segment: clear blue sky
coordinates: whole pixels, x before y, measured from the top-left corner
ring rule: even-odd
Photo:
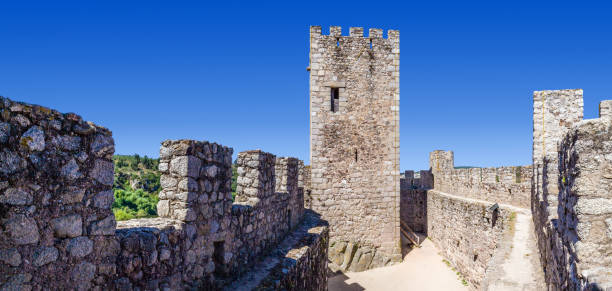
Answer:
[[[307,160],[309,155],[308,117],[308,73],[309,25],[341,25],[347,33],[350,26],[401,30],[401,170],[427,168],[428,153],[435,149],[454,149],[457,165],[489,166],[529,164],[531,160],[532,112],[532,91],[544,89],[584,88],[585,92],[585,117],[596,117],[598,100],[612,98],[612,21],[610,4],[552,1],[455,1],[446,3],[441,1],[404,2],[397,4],[374,1],[361,2],[295,1],[245,3],[219,0],[217,4],[177,1],[81,1],[69,2],[1,1],[0,6],[0,94],[17,100],[44,105],[65,112],[74,112],[113,131],[117,153],[157,156],[160,142],[165,139],[189,138],[209,140],[233,147],[236,152],[257,148],[283,156],[294,156]]]

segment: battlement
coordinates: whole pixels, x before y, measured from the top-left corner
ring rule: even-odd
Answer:
[[[187,140],[167,140],[161,143],[159,168],[161,189],[157,209],[159,217],[138,219],[116,222],[111,207],[114,200],[112,188],[114,180],[114,142],[110,130],[85,121],[74,113],[63,114],[43,107],[15,102],[0,96],[0,228],[7,231],[0,232],[0,289],[20,290],[25,289],[129,290],[136,289],[150,290],[219,289],[251,270],[254,265],[269,255],[284,268],[285,273],[256,271],[263,284],[278,281],[282,289],[291,286],[314,286],[314,290],[326,287],[326,273],[327,225],[315,213],[304,211],[303,189],[298,186],[300,160],[293,158],[277,158],[273,155],[259,150],[238,153],[238,180],[236,202],[232,201],[231,186],[233,149],[212,142]]]
[[[368,36],[364,36],[364,27],[350,27],[348,37],[357,38],[356,37],[372,39],[389,39],[393,40],[395,39],[399,40],[399,30],[387,30],[387,38],[383,37],[383,30],[378,28],[370,28],[368,31]],[[311,37],[316,36],[328,36],[340,38],[341,37],[347,37],[342,35],[342,27],[338,26],[329,26],[329,34],[326,35],[322,33],[322,26],[310,26],[310,33]]]
[[[599,118],[601,118],[612,119],[612,100],[604,100],[599,103]]]

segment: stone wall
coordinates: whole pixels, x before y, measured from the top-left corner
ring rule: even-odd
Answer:
[[[438,248],[443,256],[462,274],[469,283],[471,289],[478,290],[483,282],[489,263],[510,225],[513,218],[512,209],[503,206],[492,210],[493,203],[451,195],[435,190],[428,190],[427,195],[427,235]]]
[[[331,26],[329,35],[323,35],[320,26],[311,26],[310,34],[310,134],[312,177],[312,208],[330,223],[331,244],[337,247],[330,251],[330,256],[339,268],[361,270],[401,261],[399,219],[399,66],[399,30],[388,30],[388,38],[384,38],[381,29],[370,29],[368,37],[364,37],[363,28],[357,27],[350,28],[350,36],[342,36],[340,27]],[[352,247],[347,254],[345,245],[353,246],[361,251],[352,252]],[[364,254],[363,259],[353,259],[353,254]],[[354,261],[356,267],[351,267]]]
[[[114,265],[116,254],[108,251],[107,245],[117,246],[114,240],[115,219],[110,207],[113,200],[112,186],[114,169],[111,159],[114,152],[114,143],[109,130],[84,121],[74,113],[63,114],[41,106],[19,103],[0,97],[0,230],[0,285],[3,290],[27,290],[40,288],[61,289],[64,285],[77,289],[89,289],[112,276],[109,265]]]
[[[161,191],[159,195],[158,218],[137,219],[116,223],[111,209],[112,197],[114,144],[110,131],[84,121],[76,114],[63,114],[39,106],[23,104],[0,98],[0,142],[2,146],[0,153],[0,227],[0,285],[2,290],[55,289],[100,290],[112,289],[127,290],[149,290],[218,289],[253,271],[252,267],[269,254],[286,253],[287,259],[275,276],[288,290],[298,278],[311,283],[312,290],[319,290],[327,285],[324,269],[304,267],[325,264],[327,255],[327,225],[314,213],[303,221],[303,200],[298,187],[298,159],[276,157],[258,150],[238,154],[238,185],[236,203],[231,200],[231,149],[214,143],[186,140],[164,141],[160,150]],[[290,238],[296,243],[283,245],[279,243]]]
[[[407,188],[409,189],[401,188],[400,205],[400,219],[410,227],[413,231],[426,234],[427,230],[427,190],[423,189],[415,189]]]
[[[499,167],[497,168],[466,168],[458,169],[454,168],[454,155],[452,151],[433,151],[430,155],[430,164],[434,178],[434,189],[451,194],[471,198],[506,204],[528,209],[530,204],[531,179],[532,173],[532,166]]]
[[[609,258],[612,253],[611,229],[612,223],[607,221],[612,214],[608,206],[610,202],[610,184],[607,180],[610,170],[607,166],[610,149],[610,101],[600,102],[600,119],[582,121],[583,103],[582,90],[559,90],[534,92],[534,147],[533,151],[534,171],[532,197],[532,208],[542,263],[548,287],[553,290],[567,289],[596,290],[611,287],[611,262]]]
[[[612,121],[608,118],[600,118],[592,120],[580,122],[565,135],[560,145],[559,158],[559,171],[560,175],[558,183],[560,189],[557,227],[560,235],[563,254],[559,261],[563,260],[563,267],[558,272],[562,283],[561,288],[566,289],[578,289],[607,290],[612,287],[612,127]]]
[[[557,182],[559,178],[558,167],[558,146],[564,134],[575,124],[581,121],[583,117],[583,90],[572,90],[536,91],[533,96],[533,167],[531,201],[531,205],[534,224],[543,269],[548,286],[560,286],[561,282],[557,274],[563,263],[558,261],[559,254],[553,254],[553,245],[560,240],[556,229],[559,188]]]
[[[427,189],[431,189],[430,185],[433,179],[429,171],[420,171],[415,178],[415,172],[408,169],[400,180],[400,219],[414,231],[425,234],[427,230]]]

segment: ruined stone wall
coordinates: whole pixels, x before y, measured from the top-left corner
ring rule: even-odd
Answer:
[[[112,186],[114,169],[111,159],[114,152],[114,143],[109,130],[84,121],[74,113],[63,114],[41,106],[18,103],[0,96],[0,230],[0,285],[3,290],[23,290],[38,289],[43,286],[52,289],[61,289],[65,286],[83,290],[99,286],[98,282],[104,282],[111,276],[116,254],[107,250],[109,245],[117,246],[114,240],[115,219],[110,207],[113,200]]]
[[[307,269],[306,265],[326,264],[327,251],[327,225],[315,215],[302,222],[303,202],[298,190],[298,160],[291,158],[276,159],[273,155],[259,151],[240,153],[238,163],[239,181],[236,204],[231,201],[231,163],[232,149],[212,143],[186,140],[164,141],[160,150],[161,191],[159,195],[158,218],[137,219],[116,223],[110,207],[114,199],[112,191],[114,143],[110,131],[84,121],[76,114],[62,114],[39,106],[16,103],[0,97],[0,142],[2,146],[0,153],[0,237],[0,288],[10,290],[50,289],[103,290],[149,290],[218,289],[232,282],[242,274],[248,275],[256,263],[279,247],[295,265],[283,265],[273,277],[283,282],[296,282],[298,277],[312,283],[314,290],[320,290],[326,283],[325,271],[320,268]],[[279,245],[288,236],[297,243]],[[274,175],[278,168],[280,177]]]
[[[434,177],[433,181],[435,189],[444,192],[466,197],[511,205],[523,208],[530,209],[530,199],[532,166],[501,167],[493,168],[474,168],[454,169],[454,156],[452,151],[435,151],[430,154],[430,164]]]
[[[464,276],[472,290],[478,290],[483,282],[489,263],[510,225],[513,218],[512,209],[502,206],[494,210],[490,209],[493,203],[451,195],[435,190],[427,190],[427,236],[438,248],[443,256]]]
[[[359,266],[356,271],[400,261],[399,200],[399,31],[389,30],[385,39],[381,29],[370,29],[368,37],[364,37],[363,28],[351,27],[349,36],[341,36],[341,27],[331,26],[329,35],[323,35],[320,26],[311,26],[310,34],[310,134],[312,177],[312,208],[330,223],[331,244],[338,246],[353,245],[362,250],[355,254],[368,254],[360,260],[355,260],[350,252],[345,259],[345,246],[329,252],[334,262],[346,269],[354,262]]]
[[[604,116],[610,111],[603,111],[603,118],[580,122],[565,135],[559,147],[559,174],[558,185],[560,189],[557,226],[561,243],[554,245],[561,247],[562,252],[552,252],[556,254],[563,254],[557,260],[564,263],[557,271],[561,284],[558,288],[573,290],[607,290],[612,287],[612,125],[612,120]]]
[[[540,258],[548,286],[560,286],[561,283],[557,273],[563,263],[557,261],[558,254],[553,254],[553,245],[560,240],[556,231],[558,200],[559,189],[557,183],[559,177],[558,168],[558,146],[564,134],[575,124],[583,120],[583,90],[572,90],[536,91],[533,96],[533,168],[531,198],[531,205],[535,231],[538,241],[538,245],[540,252]]]

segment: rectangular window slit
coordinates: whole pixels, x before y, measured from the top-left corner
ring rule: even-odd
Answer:
[[[373,48],[372,39],[369,40],[369,46],[371,50]]]
[[[339,109],[339,88],[331,88],[331,96],[330,100],[331,104],[330,103],[331,107],[330,107],[332,112],[337,112]]]
[[[340,46],[339,39],[340,38],[336,38],[336,44],[338,48]]]
[[[359,161],[358,160],[358,152],[356,148],[354,154],[355,162]]]

